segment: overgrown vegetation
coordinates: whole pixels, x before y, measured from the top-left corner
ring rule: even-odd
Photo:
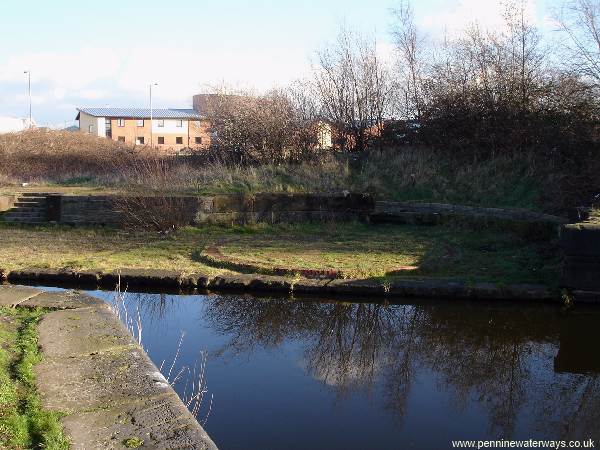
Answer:
[[[430,201],[489,206],[518,207],[557,212],[567,200],[561,187],[565,176],[545,159],[530,153],[501,156],[493,159],[474,162],[449,159],[442,153],[411,146],[397,150],[371,151],[362,155],[329,152],[312,161],[244,165],[206,155],[200,158],[157,158],[138,150],[133,150],[110,144],[97,153],[92,150],[98,141],[104,145],[107,141],[74,133],[60,133],[53,138],[66,145],[63,150],[46,147],[46,141],[56,132],[30,131],[17,135],[0,135],[0,158],[3,148],[12,148],[2,156],[11,162],[0,166],[0,176],[5,176],[3,190],[21,190],[16,181],[33,183],[51,191],[97,193],[108,192],[126,192],[134,195],[189,194],[243,192],[331,192],[352,191],[369,192],[380,198],[410,201]],[[127,203],[124,208],[150,207],[138,199]],[[176,216],[181,210],[176,203],[171,209]],[[79,152],[77,148],[80,144],[91,150]],[[59,171],[54,167],[60,158]]]
[[[600,121],[599,58],[600,1],[569,0],[555,18],[562,31],[560,45],[550,45],[527,16],[524,1],[507,1],[502,31],[490,31],[475,25],[440,42],[427,40],[416,25],[409,2],[402,1],[394,11],[391,27],[395,52],[392,61],[379,57],[376,39],[352,30],[342,28],[337,39],[317,54],[312,75],[287,88],[260,94],[219,88],[206,95],[202,113],[207,115],[214,133],[210,150],[187,157],[160,158],[150,147],[126,147],[115,142],[82,134],[39,130],[0,136],[0,184],[28,182],[64,186],[85,185],[145,194],[174,193],[284,191],[327,192],[345,190],[369,191],[380,197],[407,200],[445,201],[492,206],[517,206],[562,213],[573,207],[594,205],[600,192],[600,143],[598,125]]]
[[[0,308],[0,447],[9,450],[40,449],[65,450],[69,448],[69,442],[63,433],[58,414],[43,410],[39,396],[36,392],[34,366],[40,359],[38,348],[36,326],[44,311],[39,309],[31,310],[24,309]]]

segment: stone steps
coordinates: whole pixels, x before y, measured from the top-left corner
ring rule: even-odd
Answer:
[[[12,208],[7,211],[4,215],[5,222],[33,225],[43,224],[48,222],[48,216],[46,196],[48,194],[42,193],[27,192],[20,194]]]

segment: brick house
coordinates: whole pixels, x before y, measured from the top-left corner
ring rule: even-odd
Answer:
[[[199,112],[193,109],[152,109],[152,127],[150,123],[150,108],[106,108],[77,108],[78,112],[76,118],[79,122],[80,132],[88,133],[133,145],[139,145],[152,146],[166,152],[173,151],[179,152],[184,149],[191,149],[195,150],[206,149],[210,146],[210,124]]]

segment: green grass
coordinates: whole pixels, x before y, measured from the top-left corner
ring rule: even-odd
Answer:
[[[44,311],[39,309],[35,310],[0,308],[0,448],[13,450],[22,449],[40,449],[65,450],[69,448],[69,442],[63,433],[57,413],[43,410],[39,396],[36,392],[34,366],[41,360],[38,348],[36,326]]]
[[[284,227],[264,227],[254,231],[221,236],[219,248],[223,254],[265,269],[280,267],[304,269],[339,269],[348,278],[438,278],[511,283],[540,283],[555,285],[559,262],[554,242],[532,242],[511,233],[489,230],[475,231],[455,226],[436,226],[388,225],[372,226],[355,223],[353,224],[311,225]],[[407,266],[414,266],[417,270],[400,270]]]
[[[132,437],[134,438],[129,438],[123,441],[123,445],[127,448],[138,448],[142,446],[144,441],[136,437]]]
[[[55,227],[21,228],[0,223],[0,239],[4,245],[0,256],[0,269],[44,268],[84,270],[149,269],[179,270],[188,273],[199,272],[214,275],[228,270],[210,266],[198,261],[197,255],[207,246],[218,246],[223,254],[266,270],[281,267],[292,269],[337,269],[347,278],[438,278],[505,283],[528,282],[556,285],[559,262],[556,242],[533,242],[511,233],[488,229],[478,230],[457,226],[366,225],[359,223],[328,223],[324,224],[238,226],[230,228],[216,227],[189,227],[167,237],[147,232],[128,232],[120,230]],[[417,270],[394,272],[413,265]]]

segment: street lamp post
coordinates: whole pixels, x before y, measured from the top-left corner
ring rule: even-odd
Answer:
[[[28,127],[29,129],[32,125],[32,110],[31,89],[31,72],[31,70],[24,71],[24,74],[28,74],[28,87],[29,107],[29,123]]]
[[[149,86],[149,90],[150,110],[150,130],[151,138],[150,140],[151,148],[153,148],[153,114],[152,93],[152,87],[158,85],[158,83],[150,83]]]

